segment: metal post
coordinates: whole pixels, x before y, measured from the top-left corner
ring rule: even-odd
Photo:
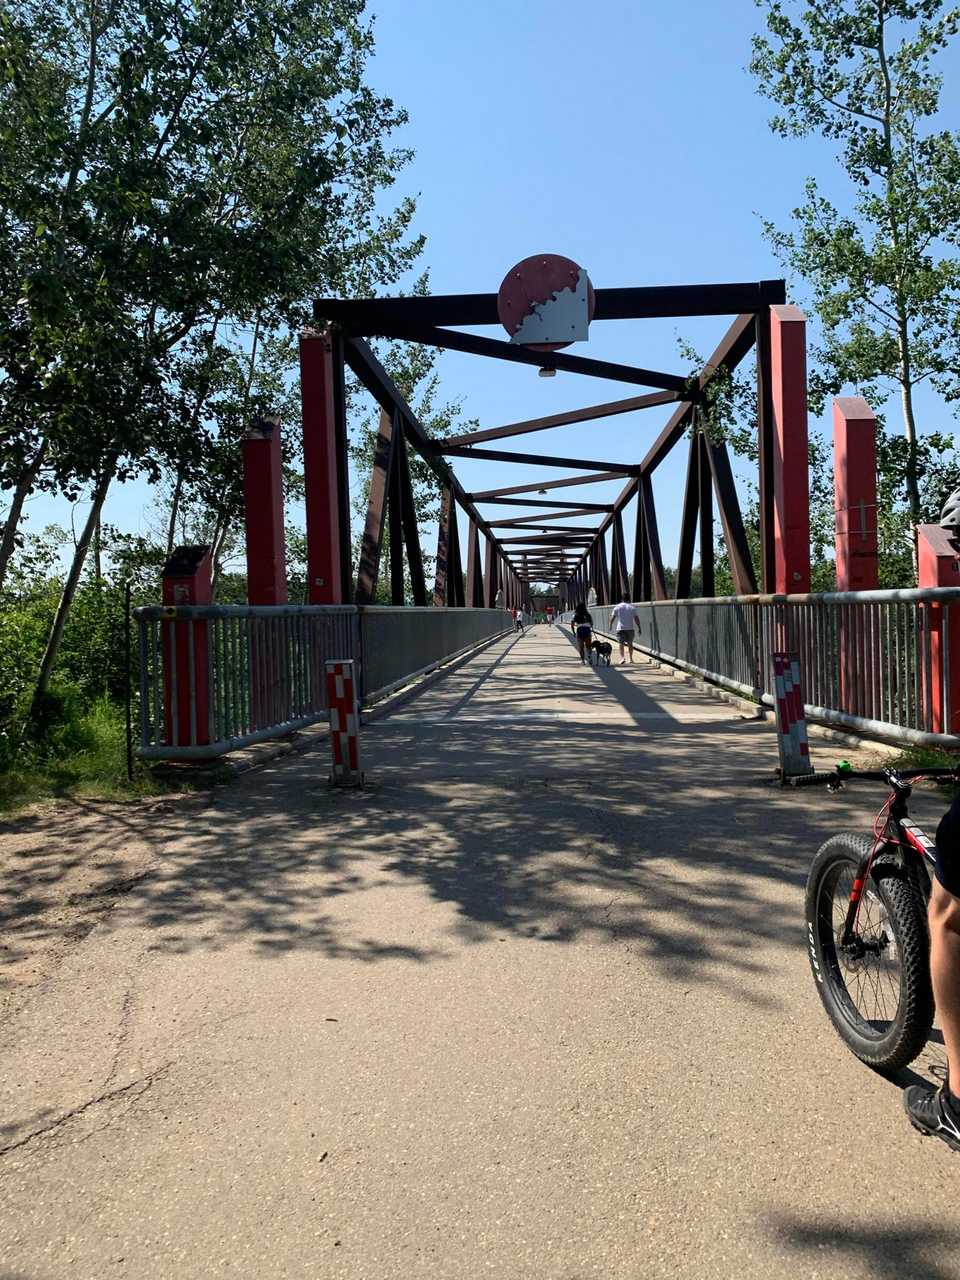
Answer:
[[[775,593],[806,593],[810,591],[810,550],[805,316],[796,306],[771,306],[771,371],[775,442],[775,453],[773,470],[775,511],[776,562]]]
[[[309,330],[300,337],[300,357],[308,575],[308,601],[312,604],[337,604],[349,601],[351,594],[351,560],[346,425],[343,380],[343,344],[340,336],[329,331],[318,334]]]
[[[281,437],[279,417],[259,418],[251,424],[241,444],[243,475],[248,602],[255,605],[278,605],[287,603]]]

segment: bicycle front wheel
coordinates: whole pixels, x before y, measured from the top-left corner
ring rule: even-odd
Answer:
[[[925,1046],[933,1023],[934,1005],[929,969],[929,942],[923,905],[899,866],[875,862],[861,904],[855,935],[846,946],[842,941],[849,899],[859,867],[872,848],[871,839],[851,833],[841,833],[828,840],[818,851],[807,881],[806,910],[808,955],[820,998],[838,1034],[857,1057],[878,1071],[893,1072],[910,1063]]]

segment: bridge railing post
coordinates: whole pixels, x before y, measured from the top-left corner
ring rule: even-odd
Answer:
[[[176,607],[183,605],[209,605],[212,601],[212,563],[209,545],[177,547],[164,566],[162,573],[162,602],[171,615],[160,623],[163,678],[164,733],[166,742],[170,747],[204,746],[212,741],[209,637],[207,621],[190,619],[176,620]]]
[[[771,370],[774,441],[773,483],[774,487],[775,573],[774,593],[790,594],[810,592],[808,440],[806,368],[806,318],[796,306],[775,305],[770,308]]]
[[[308,331],[301,335],[299,350],[300,358],[307,549],[308,603],[320,605],[349,603],[351,598],[351,561],[343,348],[343,338],[330,331],[318,332]]]
[[[957,604],[932,602],[923,612],[921,625],[926,624],[928,636],[917,635],[917,661],[929,669],[922,673],[921,687],[928,730],[937,733],[960,733],[960,608]],[[960,554],[946,531],[939,524],[918,526],[918,586],[923,587],[960,586]]]

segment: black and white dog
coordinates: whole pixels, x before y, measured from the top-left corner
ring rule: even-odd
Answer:
[[[612,645],[607,642],[594,639],[591,644],[592,658],[593,665],[599,665],[604,662],[608,667],[610,665],[612,652]]]

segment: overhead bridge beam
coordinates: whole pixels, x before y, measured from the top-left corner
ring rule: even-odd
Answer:
[[[446,440],[434,443],[433,450],[441,455],[529,465],[544,465],[552,467],[587,469],[603,473],[607,476],[616,476],[637,475],[640,471],[640,467],[611,462],[544,455],[511,452],[486,449],[477,449],[463,445],[451,445]]]
[[[581,518],[589,513],[575,510],[564,510],[543,512],[525,516],[514,516],[506,519],[489,521],[489,528],[508,527],[517,527],[524,525],[539,526],[540,522],[551,521],[559,519]]]
[[[623,383],[654,387],[680,393],[687,392],[688,380],[683,376],[569,354],[562,351],[535,351],[526,346],[465,333],[458,330],[402,325],[381,325],[375,331],[376,336],[401,340],[548,369],[581,374]],[[346,331],[354,337],[367,336],[367,330],[348,326]]]
[[[528,498],[513,498],[509,497],[497,498],[485,497],[481,494],[470,494],[471,498],[476,501],[482,501],[494,505],[550,507],[554,507],[559,499],[551,500]],[[613,510],[613,504],[591,503],[579,503],[564,499],[564,515],[571,515],[592,512],[608,513]],[[553,515],[548,512],[531,518],[552,519]],[[496,522],[490,522],[491,526]]]
[[[584,476],[580,476],[537,482],[529,482],[509,487],[489,490],[468,495],[474,501],[490,501],[508,495],[523,493],[538,493],[543,490],[598,483],[602,481],[620,479],[624,473],[622,469],[614,471]],[[521,505],[534,505],[533,499]]]
[[[754,282],[629,287],[595,289],[595,320],[662,318],[707,315],[730,315],[756,311],[785,301],[785,282],[781,280],[763,280]],[[399,298],[375,298],[355,300],[321,299],[314,303],[314,318],[350,325],[369,335],[377,334],[381,325],[415,324],[421,326],[493,325],[499,323],[495,292]]]
[[[645,395],[614,401],[570,411],[517,422],[494,428],[447,437],[445,441],[446,445],[474,444],[552,428],[624,414],[642,409],[676,402],[680,397],[679,392],[659,391]]]

